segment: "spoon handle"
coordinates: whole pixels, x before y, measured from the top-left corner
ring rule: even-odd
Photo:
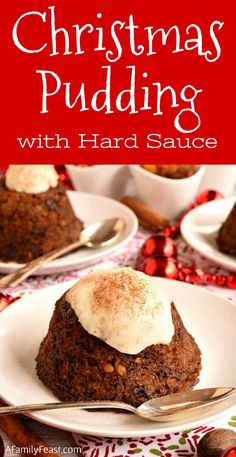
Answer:
[[[85,402],[79,401],[77,402],[70,402],[35,404],[24,405],[14,406],[6,406],[0,407],[0,416],[5,415],[18,414],[22,413],[48,410],[65,409],[69,408],[86,409],[116,409],[127,410],[132,412],[136,412],[136,409],[130,405],[120,402],[99,401],[89,402]]]
[[[41,266],[47,262],[53,260],[74,250],[77,249],[85,244],[83,240],[79,240],[66,246],[52,251],[37,258],[27,263],[22,267],[11,273],[6,275],[0,279],[0,287],[2,288],[13,287],[17,285],[37,270]]]

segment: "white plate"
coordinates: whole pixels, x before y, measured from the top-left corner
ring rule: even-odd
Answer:
[[[23,298],[8,307],[0,315],[0,393],[4,400],[11,404],[35,403],[56,401],[55,396],[38,379],[35,372],[35,358],[38,352],[40,343],[46,334],[56,299],[75,282],[74,281],[50,287]],[[236,307],[233,303],[199,287],[164,279],[159,279],[159,283],[166,287],[173,298],[187,328],[196,339],[203,354],[201,378],[198,387],[221,386],[236,386],[236,334],[235,330],[236,314]],[[176,432],[182,430],[200,426],[220,417],[227,410],[232,408],[232,400],[219,405],[203,414],[180,421],[161,423],[147,421],[134,415],[125,413],[80,411],[70,410],[33,413],[32,417],[46,424],[79,433],[111,437],[137,437]]]
[[[86,226],[100,220],[115,217],[120,217],[124,219],[126,223],[126,227],[122,236],[114,245],[94,250],[88,248],[84,248],[60,258],[47,263],[34,274],[38,275],[43,274],[49,274],[61,271],[68,271],[74,269],[81,264],[96,261],[116,250],[120,248],[134,236],[138,228],[138,224],[136,216],[131,210],[121,203],[112,199],[106,197],[88,193],[73,191],[68,191],[68,195],[75,213],[83,222]],[[19,268],[22,264],[11,262],[8,263],[0,262],[0,271],[4,273],[9,273]]]
[[[231,198],[213,201],[197,207],[189,212],[184,218],[181,224],[181,233],[186,242],[208,259],[223,267],[232,271],[236,271],[236,257],[225,254],[219,251],[216,240],[218,231],[230,212],[235,202],[235,197],[229,197]]]

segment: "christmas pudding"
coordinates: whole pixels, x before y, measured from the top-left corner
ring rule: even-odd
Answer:
[[[151,398],[192,388],[197,382],[201,367],[201,356],[199,348],[193,338],[186,330],[175,306],[164,289],[160,287],[157,281],[143,273],[135,271],[130,268],[121,268],[108,271],[98,271],[92,272],[78,282],[57,301],[47,334],[41,344],[36,361],[36,369],[38,377],[61,401],[92,400],[112,400],[123,401],[136,406]]]
[[[225,221],[220,229],[217,240],[220,251],[224,252],[224,253],[232,255],[236,255],[236,202],[233,208]]]
[[[79,238],[82,227],[80,220],[76,218],[65,190],[61,183],[58,182],[58,176],[53,165],[10,165],[5,176],[0,182],[0,259],[3,261],[12,261],[25,263],[46,253],[75,241]]]

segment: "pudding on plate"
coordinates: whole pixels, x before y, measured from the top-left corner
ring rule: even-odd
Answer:
[[[53,165],[10,165],[6,173],[6,176],[0,180],[0,261],[12,261],[22,263],[27,262],[55,249],[59,248],[78,240],[82,227],[82,223],[75,215],[63,185],[59,182],[57,173]]]
[[[73,401],[112,400],[123,401],[136,406],[151,398],[190,389],[197,383],[201,367],[201,353],[194,339],[185,328],[176,308],[165,289],[160,286],[157,281],[143,273],[124,267],[109,271],[105,270],[94,271],[85,276],[57,301],[47,334],[41,344],[36,361],[36,369],[38,377],[61,401]]]
[[[236,256],[236,203],[235,203],[230,213],[221,227],[219,231],[217,241],[219,248],[220,251],[225,253],[228,254]]]

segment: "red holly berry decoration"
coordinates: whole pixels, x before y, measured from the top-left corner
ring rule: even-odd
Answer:
[[[236,457],[236,445],[231,448],[225,451],[222,455],[222,457]]]
[[[236,289],[236,274],[223,275],[207,273],[196,267],[188,267],[175,260],[177,256],[177,249],[173,238],[179,235],[180,229],[180,225],[184,215],[181,215],[177,223],[166,227],[159,235],[153,236],[147,239],[141,249],[140,256],[137,261],[136,269],[137,269],[149,275],[164,277],[171,279],[177,279],[184,282],[196,284],[207,284],[205,283],[215,284],[218,286],[228,287],[232,289]],[[185,214],[190,210],[195,207],[213,200],[221,199],[224,196],[219,192],[212,190],[208,190],[199,194],[195,201],[188,209]]]
[[[201,284],[206,283],[206,276],[203,271],[199,268],[193,268],[183,267],[182,265],[178,264],[179,270],[179,274],[178,279],[181,281],[188,282],[186,283]]]
[[[71,182],[70,178],[64,165],[56,165],[55,167],[57,172],[59,176],[59,178],[61,182],[64,186],[65,188],[69,189],[73,189],[73,186]]]
[[[147,274],[151,276],[164,277],[170,279],[176,279],[178,278],[179,270],[176,263],[175,259],[163,257],[148,257],[144,262],[142,266],[142,271]]]
[[[229,288],[236,289],[236,275],[230,274],[226,279],[226,284]]]
[[[2,311],[8,306],[19,298],[20,297],[13,297],[9,295],[5,294],[4,294],[0,292],[0,312]]]
[[[163,236],[174,238],[175,238],[179,235],[180,231],[180,222],[176,223],[178,224],[174,224],[167,227],[162,231]]]
[[[198,443],[197,448],[197,456],[200,457],[219,457],[217,456],[224,457],[236,457],[236,434],[234,431],[227,429],[215,429],[208,432],[202,437]]]
[[[223,194],[220,193],[220,192],[213,190],[207,190],[202,192],[197,196],[196,200],[196,204],[199,205],[201,205],[208,202],[215,200],[224,198]]]
[[[149,238],[145,241],[142,247],[141,252],[141,257],[157,256],[164,257],[168,257],[175,258],[177,254],[177,250],[175,242],[170,237],[166,237],[162,235],[157,235]]]

